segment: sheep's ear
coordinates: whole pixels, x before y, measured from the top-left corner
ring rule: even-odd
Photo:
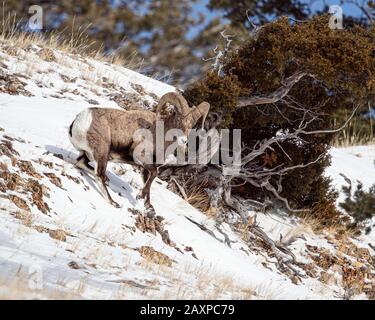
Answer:
[[[204,124],[210,108],[210,104],[207,102],[202,102],[202,103],[197,106],[198,107],[193,107],[192,110],[189,115],[191,117],[190,120],[191,123],[190,124],[191,128],[194,127],[200,118],[203,117],[202,121],[202,125],[201,128],[204,129]]]
[[[211,128],[216,128],[220,123],[222,119],[222,114],[221,114],[214,112],[210,112],[208,116],[205,125],[207,128],[208,131]]]

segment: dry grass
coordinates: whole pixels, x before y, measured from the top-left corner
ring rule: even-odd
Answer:
[[[191,180],[187,181],[186,196],[187,196],[186,201],[194,207],[198,209],[200,211],[207,214],[209,216],[214,216],[216,213],[210,209],[210,199],[205,190],[208,186],[208,180],[206,179],[199,184],[191,187],[188,185],[192,185],[193,181]]]
[[[344,224],[340,221],[332,222],[328,225],[323,225],[321,220],[319,217],[315,217],[310,215],[305,215],[307,216],[302,217],[302,221],[301,223],[307,227],[310,227],[315,234],[321,234],[337,239],[344,239],[353,238],[356,234],[356,230],[352,228],[348,227],[348,225]]]
[[[358,146],[375,145],[375,138],[374,138],[370,136],[365,136],[360,137],[355,135],[346,135],[341,138],[336,138],[333,143],[333,146],[338,148],[342,148],[354,146]]]
[[[333,146],[338,147],[346,147],[355,146],[370,145],[375,144],[374,125],[373,119],[369,116],[368,123],[365,127],[362,120],[362,122],[357,118],[353,118],[343,130],[336,137],[333,142]],[[369,110],[370,112],[370,105]]]
[[[121,286],[115,296],[118,299],[126,299],[134,293],[137,297],[140,293],[143,299],[161,299],[165,300],[176,299],[236,299],[253,299],[256,295],[256,290],[245,285],[241,285],[233,277],[219,273],[211,266],[188,263],[182,265],[176,264],[171,268],[161,264],[157,264],[151,259],[143,259],[135,265],[139,265],[147,273],[148,277],[155,277],[154,281],[147,280],[150,288],[137,293],[134,288],[129,288],[129,286]],[[159,287],[161,283],[165,283],[163,287]]]
[[[35,46],[43,48],[38,54],[41,59],[51,62],[56,61],[53,50],[68,54],[90,58],[111,64],[130,68],[134,70],[138,69],[145,63],[137,58],[137,53],[132,54],[130,57],[126,57],[116,54],[118,53],[107,54],[103,51],[103,47],[97,45],[96,41],[90,41],[87,33],[90,26],[78,28],[78,32],[63,32],[58,32],[54,31],[47,33],[25,32],[19,30],[19,25],[18,18],[14,15],[4,16],[1,22],[2,26],[0,33],[0,46],[9,54],[13,56],[17,56],[20,49],[27,50]]]
[[[8,167],[6,163],[4,162],[0,162],[0,170],[4,171],[8,171]]]
[[[313,235],[314,233],[311,226],[307,224],[302,223],[295,226],[294,226],[286,232],[283,236],[281,241],[283,245],[289,246],[299,238],[307,234]]]
[[[348,234],[348,235],[352,234],[354,230],[350,229],[349,221],[348,217],[343,215],[340,211],[338,211],[334,202],[330,201],[325,203],[317,203],[310,211],[303,214],[299,216],[305,224],[310,225],[315,233],[320,233],[325,231],[329,231],[331,233],[336,233],[339,235]]]
[[[38,288],[33,285],[31,278],[27,275],[20,272],[16,272],[18,273],[14,277],[8,278],[0,277],[0,300],[24,300],[39,299],[62,300],[66,300],[81,299],[82,287],[81,285],[75,290],[68,291],[58,290],[57,286],[52,289],[42,288]]]
[[[169,286],[168,290],[166,290],[160,298],[163,299],[205,299],[209,300],[228,299],[237,299],[248,300],[252,299],[257,295],[255,289],[239,284],[233,277],[220,274],[210,267],[204,266],[195,266],[187,264],[184,269],[185,275],[181,274],[176,278],[171,277],[173,285]],[[185,277],[187,273],[191,277],[189,278]]]
[[[17,211],[14,215],[15,218],[20,220],[23,225],[30,228],[33,226],[35,220],[35,216],[29,212],[27,211]]]
[[[29,286],[34,281],[31,275],[20,271],[25,270],[21,265],[18,272],[5,280],[0,277],[0,299],[79,299],[84,296],[90,298],[102,298],[129,299],[133,298],[150,299],[190,299],[194,298],[205,299],[252,299],[256,294],[255,290],[250,287],[241,284],[228,275],[223,275],[217,272],[212,267],[201,264],[191,263],[185,265],[173,264],[171,268],[169,263],[164,263],[165,255],[159,256],[155,260],[155,251],[144,250],[144,259],[138,260],[134,255],[125,253],[121,263],[121,273],[113,262],[112,251],[102,243],[92,246],[88,252],[86,246],[80,238],[77,242],[71,242],[72,251],[80,250],[79,245],[83,246],[81,253],[75,252],[79,255],[84,254],[85,265],[99,265],[114,274],[128,273],[127,269],[131,270],[140,268],[145,275],[144,282],[139,279],[135,282],[144,284],[148,287],[143,289],[126,283],[115,286],[110,290],[97,288],[93,291],[87,288],[89,277],[85,276],[73,281],[60,277],[54,283],[43,283],[42,287]],[[28,219],[21,215],[17,218],[22,219]]]

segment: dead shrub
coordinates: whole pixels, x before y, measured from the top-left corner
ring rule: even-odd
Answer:
[[[35,178],[40,179],[43,177],[38,173],[37,172],[30,161],[23,160],[19,160],[17,164],[17,165],[21,171]]]
[[[53,173],[44,173],[45,176],[49,179],[51,183],[60,188],[63,189],[61,181],[62,180]]]
[[[147,246],[143,246],[137,249],[142,257],[148,261],[161,265],[165,265],[169,267],[173,266],[172,265],[173,260],[166,255],[162,253],[157,251],[151,247]]]
[[[213,215],[214,213],[210,211],[210,200],[205,188],[207,188],[208,184],[206,180],[205,180],[200,183],[200,184],[187,189],[187,202],[199,210],[204,213],[206,213],[209,215]]]
[[[66,241],[66,232],[64,230],[60,229],[55,229],[57,230],[49,230],[48,233],[50,237],[59,241]]]
[[[30,209],[26,201],[23,199],[15,195],[9,195],[8,198],[11,201],[19,208],[23,210],[30,211]]]
[[[164,243],[165,243],[170,246],[174,247],[175,243],[170,239],[169,232],[166,230],[164,228],[163,218],[159,216],[153,217],[149,217],[139,212],[136,219],[135,224],[136,227],[143,232],[147,232],[151,233],[155,236],[158,232],[159,233]]]
[[[47,48],[43,48],[37,53],[40,58],[45,61],[50,62],[56,62],[57,60],[54,53],[52,49]]]
[[[13,144],[8,140],[2,140],[0,144],[0,155],[4,155],[10,158],[11,158],[15,155],[19,156],[19,153],[13,148]]]
[[[31,213],[26,211],[21,212],[19,211],[15,213],[14,216],[16,219],[21,220],[22,224],[28,227],[31,227],[33,223],[33,217]]]
[[[14,191],[18,189],[22,189],[24,182],[22,178],[16,173],[12,173],[8,171],[0,171],[0,175],[4,182],[4,186],[7,190]],[[6,191],[5,189],[4,193]]]
[[[17,77],[12,75],[8,75],[4,72],[0,72],[0,92],[12,95],[18,95],[20,94],[29,97],[33,95],[28,91],[25,89],[26,83],[22,81]]]
[[[47,203],[43,201],[43,196],[48,194],[45,186],[41,185],[37,180],[33,179],[28,179],[26,185],[25,189],[30,192],[32,196],[33,204],[36,205],[39,210],[45,214],[46,214],[51,211]]]

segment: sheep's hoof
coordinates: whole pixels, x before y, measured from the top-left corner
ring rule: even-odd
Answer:
[[[144,199],[145,207],[148,208],[152,207],[150,200],[150,198],[147,194],[145,197],[144,195]]]
[[[147,208],[145,212],[145,215],[149,218],[154,218],[156,214],[156,213],[153,207],[151,206]]]
[[[148,196],[149,196],[148,192],[142,191],[141,193],[137,195],[137,200],[144,199],[145,199],[146,202]]]

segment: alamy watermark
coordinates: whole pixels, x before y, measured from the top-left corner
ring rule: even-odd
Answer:
[[[191,129],[187,135],[180,129],[176,128],[170,129],[165,133],[164,121],[156,121],[154,131],[147,129],[138,129],[133,136],[133,141],[137,141],[137,145],[133,151],[133,158],[135,162],[146,164],[169,165],[194,165],[196,164],[205,165],[209,163],[223,166],[227,169],[226,174],[237,173],[241,166],[241,129],[223,129],[219,131],[216,129],[211,129],[207,131],[203,129]]]
[[[43,9],[41,6],[37,5],[32,5],[31,7],[30,5],[28,12],[31,16],[29,19],[28,24],[29,29],[35,31],[42,30],[43,28]]]
[[[329,8],[329,14],[331,14],[331,16],[329,20],[329,27],[334,30],[337,29],[343,29],[343,9],[341,6],[337,5],[331,5]]]
[[[29,7],[28,12],[31,15],[28,22],[28,28],[34,31],[43,30],[43,7],[39,5],[33,5]],[[329,14],[331,14],[329,21],[329,27],[334,30],[337,29],[343,29],[343,8],[339,5],[331,5],[329,8]]]
[[[28,272],[28,285],[29,289],[34,290],[42,290],[43,288],[43,271],[40,265],[36,264],[32,264],[34,265],[30,265]]]

